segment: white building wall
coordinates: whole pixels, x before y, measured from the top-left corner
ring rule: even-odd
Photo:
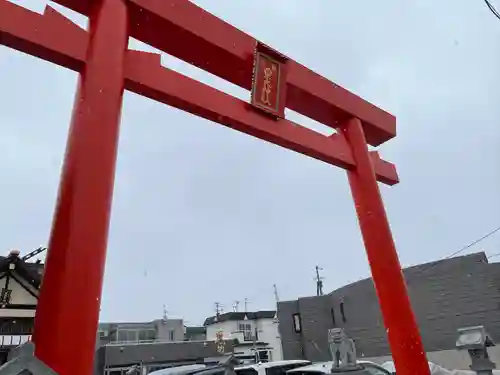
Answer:
[[[271,361],[275,361],[282,360],[283,358],[281,342],[278,329],[279,325],[278,321],[273,319],[260,319],[256,321],[257,325],[259,341],[267,342],[273,349],[271,352]]]
[[[207,340],[211,341],[216,340],[216,336],[217,332],[222,331],[224,339],[230,339],[234,338],[234,334],[238,331],[238,321],[225,321],[224,322],[220,322],[206,326],[206,330]]]
[[[23,288],[13,277],[9,277],[9,289],[13,290],[11,291],[11,299],[10,304],[23,305],[37,305],[37,299]],[[0,290],[5,287],[7,277],[3,277],[5,278],[0,279]],[[26,283],[26,287],[31,290],[37,295],[38,291]],[[16,275],[19,280],[21,277]]]
[[[155,321],[157,331],[157,335],[156,340],[164,342],[165,341],[183,341],[184,339],[185,329],[184,324],[182,319],[168,319],[164,320],[163,319]]]
[[[11,295],[11,299],[10,304],[19,305],[37,305],[37,298],[24,289],[13,277],[9,277],[9,289],[12,290]],[[29,309],[0,309],[0,317],[35,317],[35,310]],[[0,280],[0,290],[5,287],[6,282],[7,278],[5,277]],[[29,284],[23,284],[35,294],[38,294],[38,291]],[[22,280],[21,276],[17,276],[18,279]]]
[[[279,325],[274,319],[260,319],[256,320],[226,321],[213,324],[207,326],[207,340],[216,340],[216,333],[222,330],[224,339],[233,339],[237,338],[241,342],[243,337],[239,330],[239,323],[251,324],[252,333],[255,332],[255,328],[257,328],[259,341],[268,343],[273,349],[271,352],[271,360],[273,361],[282,360],[283,358],[281,342],[278,329]],[[239,352],[250,353],[251,347],[242,348],[238,347],[236,350]]]

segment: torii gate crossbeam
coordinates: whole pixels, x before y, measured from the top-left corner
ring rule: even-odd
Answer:
[[[110,217],[123,90],[129,90],[256,137],[347,170],[348,177],[395,364],[399,375],[429,375],[429,369],[411,306],[377,181],[392,185],[399,181],[394,165],[381,159],[377,152],[368,152],[368,144],[377,146],[394,137],[396,132],[394,117],[270,48],[186,0],[56,0],[59,4],[89,17],[89,31],[83,30],[48,6],[42,16],[5,0],[0,0],[0,43],[7,46],[79,72],[80,76],[47,257],[45,274],[37,310],[34,338],[37,356],[61,375],[89,375],[92,370]],[[250,104],[161,66],[160,55],[128,50],[128,40],[131,36],[253,92]],[[282,112],[285,106],[338,130],[333,136],[327,137],[285,119]],[[255,95],[258,90],[267,92],[267,97]]]

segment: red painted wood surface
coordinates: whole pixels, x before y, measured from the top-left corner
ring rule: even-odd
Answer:
[[[425,352],[409,299],[405,282],[390,227],[376,179],[361,122],[357,119],[353,119],[347,123],[341,129],[350,145],[357,165],[356,169],[347,172],[349,181],[375,287],[379,300],[392,354],[397,370],[397,375],[429,375],[429,369]]]
[[[128,41],[127,8],[123,0],[104,0],[95,9],[91,17],[85,68],[81,75],[75,101],[69,136],[47,255],[43,282],[37,307],[33,340],[35,344],[35,355],[61,375],[92,375],[106,254],[109,223],[113,191],[119,131],[120,114],[124,89],[124,60]]]

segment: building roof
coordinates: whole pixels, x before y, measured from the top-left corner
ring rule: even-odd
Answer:
[[[0,274],[8,273],[11,269],[11,264],[15,265],[15,272],[25,280],[31,285],[37,289],[41,288],[40,287],[43,275],[44,265],[43,263],[36,263],[27,262],[24,258],[19,256],[19,252],[12,251],[7,257],[0,256]]]
[[[476,253],[473,253],[461,256],[452,257],[408,267],[402,269],[408,287],[412,285],[415,280],[424,277],[428,276],[431,274],[446,272],[447,268],[456,266],[457,263],[463,264],[474,263],[488,263],[487,255],[483,252]],[[343,292],[347,293],[351,289],[360,288],[367,283],[373,283],[372,278],[370,277],[352,283],[339,288],[329,293],[328,295],[338,294]]]
[[[221,314],[217,316],[213,316],[206,319],[203,326],[206,326],[222,322],[229,321],[257,320],[260,319],[273,319],[276,315],[276,310],[262,310],[264,311],[248,312],[230,312]]]

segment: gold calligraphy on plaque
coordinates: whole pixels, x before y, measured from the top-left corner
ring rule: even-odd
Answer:
[[[271,95],[273,87],[272,86],[272,80],[273,74],[276,70],[276,66],[273,65],[271,68],[267,67],[264,70],[264,79],[263,86],[261,92],[261,102],[266,105],[271,107],[273,106],[271,102]]]
[[[283,76],[282,71],[284,64],[281,60],[265,53],[257,51],[254,58],[254,73],[252,83],[251,101],[252,105],[261,109],[272,115],[279,117],[284,117],[284,100],[286,91],[286,76]]]

